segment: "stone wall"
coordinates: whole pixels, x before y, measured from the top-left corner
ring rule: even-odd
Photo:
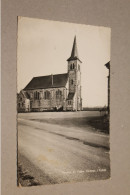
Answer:
[[[82,105],[81,90],[81,62],[78,61],[80,60],[71,60],[73,61],[69,61],[68,64],[69,81],[69,92],[71,93],[75,93],[75,97],[73,101],[74,101],[73,104],[73,110],[82,110],[82,106],[80,105]],[[70,107],[68,104],[67,109],[70,109]]]
[[[61,109],[66,110],[66,99],[68,95],[68,91],[66,87],[61,87],[63,88],[55,88],[45,89],[29,90],[27,91],[30,96],[31,104],[31,109],[32,111],[36,111],[53,110],[57,110]],[[35,96],[36,92],[39,93],[39,97],[38,100]],[[50,95],[46,98],[45,92],[46,94],[46,92]]]

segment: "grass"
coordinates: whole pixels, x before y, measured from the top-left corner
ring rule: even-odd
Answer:
[[[98,117],[94,117],[94,118],[89,120],[88,123],[89,125],[97,129],[98,129],[103,132],[109,134],[109,120],[107,116],[102,116]]]

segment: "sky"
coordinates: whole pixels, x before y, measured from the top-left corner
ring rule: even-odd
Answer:
[[[103,106],[107,105],[107,83],[108,69],[104,66],[110,59],[110,51],[111,33],[111,29],[107,27],[102,27],[72,23],[62,22],[47,20],[31,18],[23,17],[18,17],[18,35],[17,58],[17,90],[18,92],[24,88],[29,82],[33,77],[54,74],[59,74],[67,72],[67,60],[71,54],[74,37],[76,34],[78,52],[80,60],[82,61],[81,68],[81,79],[82,91],[83,107],[88,107]]]

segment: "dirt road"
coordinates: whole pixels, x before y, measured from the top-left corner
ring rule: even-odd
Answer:
[[[87,129],[72,126],[70,127],[54,124],[36,121],[31,119],[47,118],[46,113],[40,113],[38,117],[34,117],[37,113],[31,114],[19,114],[18,125],[18,141],[19,161],[21,168],[24,173],[25,179],[20,183],[23,185],[28,185],[50,184],[57,183],[70,182],[91,180],[100,179],[105,179],[109,178],[110,174],[109,146],[109,135],[98,132],[91,131],[91,127],[87,126]],[[58,115],[53,112],[53,118],[56,118]],[[30,182],[30,178],[25,176],[29,175],[32,180],[32,184]],[[62,117],[59,112],[59,117]],[[48,119],[51,120],[52,116]]]

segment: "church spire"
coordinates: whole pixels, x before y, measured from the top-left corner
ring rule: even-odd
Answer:
[[[73,46],[71,54],[71,58],[78,57],[78,52],[77,48],[76,35],[74,38]]]
[[[80,60],[78,56],[78,51],[77,46],[76,37],[75,35],[72,49],[71,55],[69,59],[67,59],[67,61],[76,60],[78,59],[80,62]]]

